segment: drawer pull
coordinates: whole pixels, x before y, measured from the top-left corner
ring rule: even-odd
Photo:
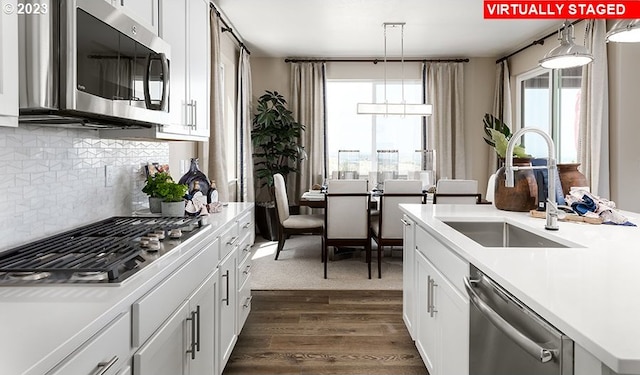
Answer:
[[[403,223],[403,225],[407,226],[411,226],[411,224],[404,219],[399,220]]]
[[[250,227],[251,223],[252,222],[247,222],[246,224],[242,226],[242,229],[248,229]]]
[[[245,252],[249,252],[251,245],[249,244],[247,244],[243,249],[242,251]]]
[[[244,274],[248,274],[251,268],[251,265],[247,265],[243,271]]]
[[[252,296],[251,296],[246,299],[244,305],[243,303],[243,308],[245,308],[245,309],[250,307],[252,299]]]
[[[102,375],[106,374],[109,369],[119,360],[118,356],[116,355],[107,362],[102,362],[98,363],[96,371],[90,375]]]
[[[234,243],[238,240],[238,236],[235,236],[233,237],[225,244],[230,245],[236,244]]]

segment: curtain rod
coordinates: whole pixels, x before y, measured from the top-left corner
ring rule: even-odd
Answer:
[[[304,62],[371,62],[375,64],[386,61],[383,59],[304,59],[286,58],[285,61],[287,63]],[[387,59],[386,62],[439,62],[469,62],[469,58],[464,58],[462,59],[406,59],[402,60],[398,59]]]
[[[544,45],[546,39],[554,35],[557,35],[558,31],[557,30],[554,32],[550,33],[543,37],[539,39],[535,40],[529,44],[506,56],[502,57],[497,60],[496,59],[496,64],[498,64],[507,59],[535,45]],[[571,25],[574,25],[581,21],[583,21],[583,19],[579,19],[572,22]]]
[[[234,38],[239,44],[241,48],[245,48],[243,49],[250,55],[251,53],[243,42],[238,35],[235,34],[233,30],[227,23],[222,16],[220,12],[215,6],[214,4],[210,2],[209,4],[211,9],[213,9],[220,20],[222,22],[223,26],[221,29],[222,32],[230,32],[231,34]]]

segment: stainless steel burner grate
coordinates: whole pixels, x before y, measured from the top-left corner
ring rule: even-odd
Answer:
[[[115,217],[20,246],[0,253],[0,272],[5,274],[5,279],[26,281],[47,280],[54,282],[79,282],[86,281],[117,282],[122,281],[124,273],[128,275],[146,261],[142,254],[142,249],[137,241],[140,237],[157,230],[169,231],[173,229],[193,230],[201,226],[199,218],[174,218],[156,217],[150,218],[128,217]]]

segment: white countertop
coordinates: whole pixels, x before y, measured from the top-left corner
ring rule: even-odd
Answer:
[[[402,204],[401,209],[416,221],[432,235],[444,243],[496,281],[557,328],[613,370],[625,374],[640,374],[640,300],[638,293],[640,286],[640,227],[636,227],[559,222],[560,231],[548,231],[544,229],[545,220],[530,217],[528,213],[501,211],[490,205],[436,205]],[[463,219],[491,221],[505,219],[517,225],[562,243],[568,241],[581,246],[576,248],[485,248],[440,221],[447,218],[457,220]],[[635,225],[640,225],[640,214],[621,211]]]
[[[211,225],[200,231],[173,250],[124,281],[120,286],[91,285],[87,286],[14,286],[0,287],[0,330],[2,337],[0,341],[0,374],[16,374],[41,375],[48,371],[122,312],[130,310],[130,305],[195,254],[193,246],[187,245],[197,243],[239,214],[253,206],[253,203],[230,203],[222,212],[208,215],[206,222]]]

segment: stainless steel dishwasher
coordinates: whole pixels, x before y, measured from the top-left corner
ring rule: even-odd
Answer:
[[[574,374],[573,355],[574,345],[573,341],[555,328],[471,264],[470,278],[465,278],[465,288],[471,301],[470,310],[469,375],[570,375]]]

